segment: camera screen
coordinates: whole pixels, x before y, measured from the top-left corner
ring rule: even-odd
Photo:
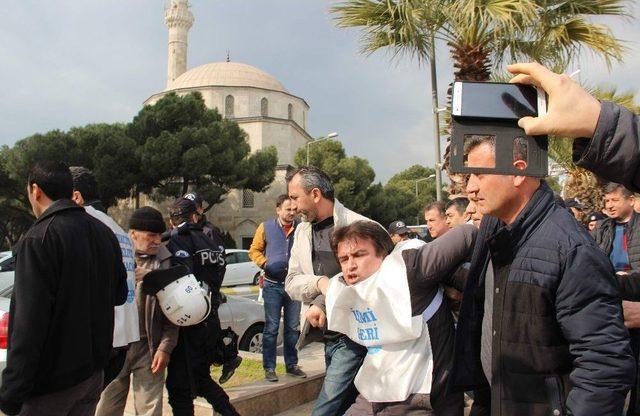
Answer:
[[[461,105],[461,116],[472,117],[503,119],[512,119],[516,120],[525,116],[537,116],[537,90],[532,86],[517,84],[483,83],[466,82],[462,84]]]

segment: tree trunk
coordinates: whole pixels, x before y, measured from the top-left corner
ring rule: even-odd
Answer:
[[[189,181],[185,178],[183,178],[182,185],[182,189],[181,196],[186,194],[188,191]]]
[[[451,50],[451,56],[454,63],[454,81],[473,81],[482,82],[489,81],[491,73],[490,71],[491,65],[489,54],[483,45],[460,45],[449,43]],[[456,174],[449,172],[449,157],[451,137],[451,121],[448,126],[447,139],[447,144],[444,159],[444,168],[447,169],[451,183],[448,190],[450,195],[466,195],[466,181],[465,175],[460,174]],[[447,106],[450,110],[452,101],[452,83],[447,90]]]
[[[140,193],[136,185],[134,188],[135,207],[136,211],[140,206]]]

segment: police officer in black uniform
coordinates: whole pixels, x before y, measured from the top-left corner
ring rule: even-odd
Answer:
[[[219,307],[222,303],[226,302],[226,298],[221,293],[218,286],[218,291],[213,291],[220,296],[212,296],[212,316],[210,321],[215,327],[217,336],[216,339],[216,355],[214,359],[215,364],[223,366],[219,380],[220,385],[224,383],[230,379],[234,373],[236,369],[242,362],[242,358],[238,356],[238,335],[229,327],[223,330],[221,327],[218,312]],[[201,227],[203,233],[217,244],[224,245],[221,230],[208,220],[204,212],[203,201],[201,197],[193,191],[184,195],[185,198],[195,202],[197,218],[196,224]]]
[[[220,324],[212,321],[217,319],[217,314],[212,314],[200,324],[180,328],[178,343],[172,354],[168,367],[166,385],[169,395],[169,402],[175,416],[194,416],[193,399],[197,396],[204,397],[212,406],[214,410],[224,416],[235,416],[239,414],[231,404],[228,396],[220,386],[211,378],[210,367],[216,346]],[[173,255],[172,262],[187,266],[198,280],[211,291],[212,299],[219,299],[219,290],[225,273],[224,250],[221,238],[215,241],[206,236],[197,222],[196,204],[188,198],[178,198],[171,207],[170,220],[173,228],[168,237],[167,247]]]

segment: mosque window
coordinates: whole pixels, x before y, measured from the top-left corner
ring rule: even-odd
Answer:
[[[289,103],[288,106],[288,119],[291,120],[293,119],[293,107],[291,103]]]
[[[268,115],[268,99],[263,97],[261,100],[261,116],[263,117],[267,117]]]
[[[253,208],[254,206],[254,194],[251,190],[247,189],[243,189],[242,192],[242,207],[245,208]]]
[[[225,117],[234,117],[234,97],[231,95],[227,95],[225,99]]]

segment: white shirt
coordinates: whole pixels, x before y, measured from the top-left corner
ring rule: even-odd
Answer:
[[[114,308],[114,325],[113,348],[122,347],[140,340],[139,318],[135,298],[135,268],[134,247],[133,243],[127,234],[113,219],[106,214],[90,206],[85,207],[87,213],[100,221],[111,229],[115,235],[120,245],[123,261],[127,274],[127,279],[128,295],[124,304]]]

